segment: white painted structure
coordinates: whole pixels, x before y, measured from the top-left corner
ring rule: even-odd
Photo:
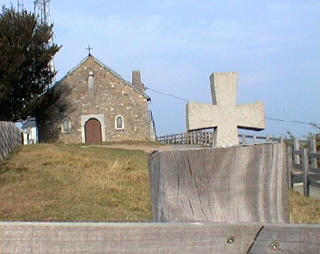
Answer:
[[[38,130],[37,125],[35,117],[30,117],[22,124],[21,129],[23,137],[23,143],[24,145],[31,144],[39,143],[38,132]]]
[[[263,102],[259,102],[248,104],[237,105],[237,88],[238,74],[235,72],[229,72],[225,73],[213,73],[210,77],[212,100],[212,105],[193,102],[188,102],[187,107],[187,130],[198,130],[202,129],[215,128],[215,132],[213,146],[230,146],[239,144],[238,132],[237,128],[253,130],[263,130],[265,127],[265,115],[264,104]]]

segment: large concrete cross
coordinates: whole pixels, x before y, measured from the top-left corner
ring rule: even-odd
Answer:
[[[238,131],[237,128],[253,130],[263,130],[265,126],[264,102],[259,102],[248,104],[237,105],[237,82],[238,76],[236,72],[228,72],[226,73],[213,73],[210,77],[212,100],[212,105],[193,102],[188,102],[187,107],[187,130],[198,130],[202,129],[215,128],[213,146],[220,146],[239,145]]]

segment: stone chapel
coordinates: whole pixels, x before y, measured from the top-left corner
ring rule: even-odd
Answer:
[[[154,141],[156,137],[155,130],[155,126],[151,111],[147,108],[152,99],[145,93],[145,89],[141,80],[140,71],[133,71],[131,83],[125,80],[117,73],[105,65],[92,55],[90,54],[77,65],[71,70],[59,81],[54,86],[64,92],[63,97],[64,102],[67,104],[59,114],[40,126],[40,141],[45,142],[51,141],[65,143],[93,143],[121,141]]]

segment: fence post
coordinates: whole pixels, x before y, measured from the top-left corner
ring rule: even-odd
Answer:
[[[210,133],[208,132],[206,132],[206,146],[210,146]]]
[[[266,141],[267,143],[271,142],[270,136],[268,134],[266,137]]]
[[[192,131],[192,144],[193,144],[197,143],[194,141],[196,140],[195,137],[196,133],[195,135],[196,132]]]
[[[293,182],[292,175],[293,177],[292,169],[293,171],[292,164],[292,148],[293,147],[289,146],[287,148],[287,159],[288,175],[288,188],[291,189],[293,188]]]
[[[257,136],[255,135],[253,135],[253,144],[257,144]]]
[[[309,196],[309,162],[308,153],[307,149],[303,149],[303,154],[302,158],[303,166],[302,164],[303,172],[303,188],[304,196]]]
[[[299,151],[300,148],[299,144],[299,140],[295,138],[294,141],[294,151]],[[300,156],[297,154],[295,154],[294,157],[294,163],[296,164],[300,164]]]
[[[285,141],[284,137],[282,135],[280,138],[280,143],[284,143]]]
[[[217,130],[215,128],[214,131],[212,135],[212,147],[215,147],[216,145],[215,141],[216,141]]]
[[[246,135],[244,133],[242,136],[242,144],[246,144]]]
[[[246,222],[284,223],[288,221],[287,186],[286,149],[284,145],[274,143],[251,146],[236,146],[224,148],[208,149],[195,149],[175,150],[152,153],[149,158],[149,164],[152,193],[153,213],[155,222],[225,222],[234,223],[239,221]],[[242,171],[240,180],[238,171]],[[239,160],[243,163],[233,163]],[[260,181],[251,181],[258,178]],[[199,187],[198,192],[194,190]],[[232,161],[229,156],[233,156]],[[261,168],[265,170],[256,170]],[[228,254],[230,249],[227,249]]]
[[[317,152],[316,147],[316,139],[314,135],[313,134],[310,138],[310,150],[308,150],[312,153],[316,153]],[[311,161],[311,168],[317,168],[317,158],[313,158],[312,156]]]

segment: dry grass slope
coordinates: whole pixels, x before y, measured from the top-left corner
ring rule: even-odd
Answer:
[[[305,223],[313,223],[319,224],[320,222],[320,200],[316,200],[308,198],[305,197],[297,192],[291,190],[289,191],[290,219],[291,223],[298,223],[296,224]]]
[[[152,221],[150,192],[147,159],[147,154],[142,151],[115,149],[76,145],[38,144],[23,147],[6,160],[0,162],[0,221],[35,221],[102,222],[129,222]],[[292,223],[320,223],[320,201],[306,198],[290,190],[289,194],[291,219]]]
[[[118,149],[110,149],[95,147],[89,147],[77,145],[62,145],[41,144],[30,146],[24,146],[7,160],[0,163],[0,220],[13,221],[151,221],[151,211],[147,159],[147,154],[140,151],[129,151]]]

